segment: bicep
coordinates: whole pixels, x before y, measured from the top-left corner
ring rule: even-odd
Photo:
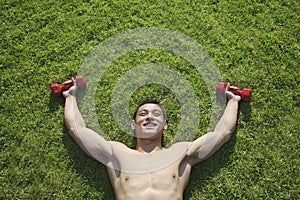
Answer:
[[[73,135],[73,138],[76,142],[81,148],[84,152],[94,159],[97,160],[102,163],[106,163],[108,160],[112,155],[112,150],[111,143],[104,139],[104,138],[94,131],[90,129],[83,127],[85,128],[81,128],[76,131],[76,134]]]
[[[215,132],[209,132],[191,143],[189,147],[188,154],[188,155],[192,161],[196,163],[199,162],[200,162],[206,159],[218,150],[228,139],[222,135]]]

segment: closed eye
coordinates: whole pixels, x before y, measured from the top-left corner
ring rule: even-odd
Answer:
[[[155,112],[154,115],[157,116],[161,116],[161,113],[157,112]]]
[[[146,116],[147,114],[147,112],[143,111],[138,114],[141,116]]]

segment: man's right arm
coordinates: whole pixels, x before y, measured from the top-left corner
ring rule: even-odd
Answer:
[[[77,86],[75,85],[68,90],[64,92],[65,99],[65,106],[64,111],[65,123],[68,129],[69,134],[85,153],[94,159],[99,161],[105,165],[111,159],[113,155],[112,150],[111,143],[107,141],[97,133],[92,130],[87,128],[82,116],[78,108],[76,97]]]
[[[228,90],[230,86],[229,85],[225,92],[228,100],[228,102],[224,112],[221,118],[215,127],[214,131],[208,133],[204,135],[192,142],[187,153],[189,157],[191,163],[194,164],[202,161],[206,159],[214,153],[225,143],[229,140],[231,136],[235,129],[237,121],[238,113],[238,104],[241,99],[241,97],[232,93]]]

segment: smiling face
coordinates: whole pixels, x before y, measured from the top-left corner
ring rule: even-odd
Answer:
[[[147,103],[147,104],[142,105],[137,111],[135,120],[133,120],[131,125],[132,127],[135,131],[137,137],[140,138],[146,138],[161,137],[163,131],[167,129],[167,125],[163,110],[162,109],[158,104],[151,103]]]

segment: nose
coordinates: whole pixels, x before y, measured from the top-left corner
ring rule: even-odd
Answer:
[[[153,120],[153,114],[150,112],[149,112],[146,119],[147,121],[152,120]]]

